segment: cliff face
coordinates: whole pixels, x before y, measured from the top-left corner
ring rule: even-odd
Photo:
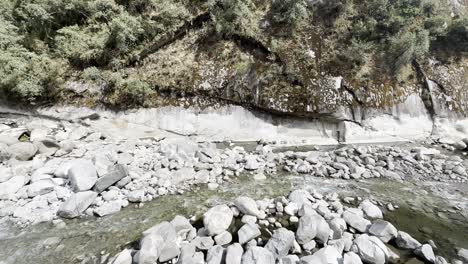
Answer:
[[[466,12],[467,1],[453,0],[449,1],[357,0],[307,1],[303,0],[265,1],[236,0],[232,1],[197,1],[187,4],[182,1],[172,1],[169,10],[122,1],[106,1],[117,15],[126,14],[127,18],[116,21],[110,18],[104,29],[97,29],[96,25],[103,26],[99,19],[84,18],[54,31],[54,37],[44,42],[51,50],[56,49],[52,58],[65,64],[59,81],[47,86],[47,93],[55,100],[91,106],[102,104],[118,107],[183,105],[182,106],[209,106],[230,103],[277,113],[338,121],[347,120],[359,123],[374,112],[385,112],[415,96],[419,98],[431,116],[465,116],[467,109],[468,61],[467,57],[468,35]],[[158,33],[149,34],[150,23],[161,25]],[[76,36],[69,32],[70,27],[80,33],[78,41],[72,41]],[[108,38],[102,43],[87,36],[96,37]],[[13,8],[13,18],[20,12]],[[152,1],[164,6],[165,1]],[[29,45],[31,49],[37,52],[37,47]]]

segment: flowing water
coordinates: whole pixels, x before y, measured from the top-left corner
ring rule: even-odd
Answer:
[[[447,257],[452,257],[454,253],[454,245],[468,247],[468,220],[455,210],[439,210],[448,206],[445,200],[411,183],[401,183],[382,180],[373,180],[357,182],[286,174],[274,176],[270,176],[264,181],[255,181],[248,175],[244,175],[214,191],[209,190],[205,187],[196,187],[194,191],[161,197],[147,203],[141,208],[132,205],[113,215],[100,218],[90,217],[66,221],[67,227],[60,229],[47,222],[22,229],[10,225],[0,226],[0,263],[37,263],[79,263],[90,256],[95,256],[96,263],[105,262],[105,257],[117,253],[124,247],[137,242],[142,231],[164,220],[169,220],[178,214],[186,216],[199,215],[208,207],[214,204],[231,201],[239,195],[246,195],[255,198],[272,198],[283,195],[287,195],[290,190],[299,188],[314,189],[321,193],[337,192],[342,196],[358,196],[401,205],[395,212],[386,212],[384,216],[400,230],[406,231],[423,242],[432,238],[439,247],[437,253]]]

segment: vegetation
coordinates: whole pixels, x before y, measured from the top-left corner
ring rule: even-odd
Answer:
[[[92,84],[101,88],[103,102],[115,105],[144,105],[147,100],[158,93],[158,85],[138,67],[145,63],[139,56],[144,51],[175,36],[184,25],[192,25],[193,20],[207,12],[211,18],[203,25],[215,33],[205,35],[218,41],[238,36],[254,39],[259,43],[271,43],[270,50],[277,51],[285,50],[300,53],[304,47],[300,45],[290,45],[290,40],[301,36],[307,39],[318,35],[324,41],[320,56],[320,65],[306,71],[323,71],[348,75],[358,79],[364,80],[376,75],[374,71],[402,80],[412,61],[424,59],[436,50],[449,49],[453,55],[468,51],[468,18],[452,17],[439,0],[339,0],[321,1],[291,0],[61,0],[0,0],[0,92],[11,98],[29,103],[45,100],[51,100],[61,95],[67,81],[75,80]],[[249,64],[232,64],[236,74],[248,74]],[[163,61],[154,61],[150,63],[165,65]],[[278,32],[288,32],[279,37]]]

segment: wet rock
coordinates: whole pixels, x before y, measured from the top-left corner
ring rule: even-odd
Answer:
[[[238,231],[239,244],[244,244],[255,238],[256,238],[261,235],[261,233],[257,226],[258,225],[247,223],[249,224],[244,224]]]
[[[100,193],[116,183],[125,177],[128,176],[128,172],[127,168],[123,165],[118,164],[113,167],[109,172],[97,180],[94,187],[94,191]]]
[[[353,241],[354,245],[353,246],[354,250],[353,251],[358,254],[363,261],[368,263],[381,264],[386,264],[388,257],[388,250],[381,240],[376,237],[370,236],[365,234],[361,235]]]
[[[433,263],[435,262],[435,256],[432,248],[429,244],[425,244],[420,247],[414,250],[415,255],[419,256],[419,257],[428,262]]]
[[[9,146],[7,151],[12,155],[12,157],[17,159],[18,160],[25,161],[29,160],[37,153],[38,149],[34,144],[27,142],[20,142]]]
[[[210,235],[216,235],[220,234],[228,229],[233,219],[233,213],[227,205],[218,205],[210,209],[204,214],[203,219],[204,226],[209,236]]]
[[[249,247],[242,257],[242,264],[275,264],[275,259],[272,253],[269,251],[261,247],[254,246],[250,247]]]
[[[91,191],[86,191],[82,192],[78,192],[71,195],[66,202],[62,204],[57,213],[60,216],[64,218],[75,218],[81,215],[93,202],[97,197],[98,193]]]
[[[397,237],[398,232],[396,228],[390,223],[386,221],[382,220],[377,220],[370,226],[369,231],[369,233],[377,237],[383,241],[384,243],[388,243],[391,240]]]
[[[226,264],[241,264],[241,262],[243,254],[244,251],[242,247],[238,242],[227,247],[226,252]]]
[[[266,249],[273,253],[274,257],[277,259],[279,259],[287,255],[289,251],[293,246],[295,238],[295,236],[293,232],[284,228],[280,228],[276,230],[273,233],[272,237],[270,238],[265,246]]]
[[[90,190],[95,184],[97,180],[97,173],[95,168],[91,161],[87,160],[80,159],[71,161],[67,174],[70,181],[70,185],[75,192],[78,192]]]
[[[413,250],[421,246],[421,244],[415,239],[408,234],[402,231],[399,231],[397,235],[396,242],[396,243],[399,248],[406,249],[411,249]]]

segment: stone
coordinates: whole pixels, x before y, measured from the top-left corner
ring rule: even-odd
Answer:
[[[285,228],[280,228],[276,230],[275,230],[265,246],[266,249],[273,253],[274,257],[277,259],[284,257],[288,254],[290,249],[292,248],[294,244],[295,236],[294,232],[290,231]]]
[[[298,264],[300,261],[299,257],[296,255],[287,255],[289,256],[282,257],[280,261],[280,264]]]
[[[44,179],[35,182],[29,185],[27,189],[27,193],[29,198],[35,197],[39,195],[43,195],[49,193],[53,191],[55,187],[55,184],[53,180],[49,179]]]
[[[193,241],[193,243],[196,247],[197,248],[201,250],[208,250],[214,246],[214,240],[210,237],[203,237],[197,236]]]
[[[448,264],[447,260],[444,258],[440,256],[436,256],[434,264]]]
[[[114,161],[113,163],[108,157],[108,155],[104,155],[100,154],[101,155],[96,155],[92,160],[95,166],[97,172],[100,177],[103,176],[108,173],[109,168],[114,165]]]
[[[80,159],[76,159],[78,160],[71,161],[70,166],[67,173],[70,184],[74,192],[80,192],[90,190],[95,184],[97,180],[97,173],[95,168],[92,162],[88,160]]]
[[[11,169],[6,167],[1,166],[0,169],[0,183],[6,182],[14,176]]]
[[[246,162],[244,168],[247,170],[257,170],[259,169],[260,165],[257,160],[256,156],[253,155],[249,155],[245,158]]]
[[[299,210],[299,208],[297,204],[293,202],[289,202],[284,208],[284,212],[287,214],[291,216],[295,216]]]
[[[241,262],[243,264],[275,264],[275,259],[272,253],[266,249],[261,247],[256,246],[252,246],[247,249],[247,251],[243,254]]]
[[[7,200],[8,199],[13,199],[15,194],[16,193],[25,185],[27,180],[25,176],[15,176],[6,181],[2,183],[0,183],[0,200],[3,199]]]
[[[123,251],[118,254],[112,263],[113,264],[132,264],[132,259],[131,250],[127,249],[124,249]]]
[[[340,239],[342,236],[347,227],[345,220],[341,218],[337,217],[334,218],[328,221],[328,222],[330,228],[333,232],[332,239]]]
[[[121,210],[122,206],[122,205],[121,201],[110,201],[112,202],[107,202],[100,206],[94,210],[94,213],[101,217],[108,215],[113,214]]]
[[[242,197],[238,197],[234,202],[234,205],[238,208],[241,213],[248,215],[259,216],[260,214],[260,212],[256,203],[253,199],[249,198],[250,197],[240,196]]]
[[[222,246],[228,244],[232,241],[232,236],[230,232],[226,231],[225,231],[220,234],[214,237],[214,239],[217,245],[221,245]]]
[[[382,220],[376,220],[370,227],[368,231],[372,235],[376,236],[377,237],[385,243],[387,243],[391,240],[397,237],[398,231],[392,224],[386,221]]]
[[[296,236],[297,242],[300,244],[305,244],[315,238],[324,245],[328,241],[330,232],[330,228],[327,222],[323,218],[323,217],[317,214],[313,215],[308,214],[303,216],[299,219],[298,229],[297,227]]]
[[[62,204],[57,213],[60,216],[64,218],[75,218],[81,215],[93,202],[97,197],[98,193],[91,191],[80,192],[74,193],[70,196],[66,202]]]
[[[362,260],[361,259],[356,253],[352,252],[348,252],[344,254],[343,259],[343,264],[362,264]]]
[[[327,246],[323,248],[322,248],[312,255],[303,257],[302,256],[300,264],[340,264],[342,259],[342,256],[334,246]]]
[[[463,262],[468,263],[468,249],[463,248],[459,248],[457,252],[458,257],[459,257]]]
[[[164,239],[160,236],[156,236],[149,235],[144,237],[143,238],[140,242],[140,249],[135,257],[135,259],[137,259],[136,263],[139,264],[155,264],[158,259],[160,255],[161,251],[161,245],[164,244]]]
[[[258,225],[247,223],[249,224],[244,224],[238,231],[239,244],[244,244],[255,238],[256,238],[262,234],[257,226]]]
[[[312,250],[316,248],[317,244],[315,240],[312,240],[308,242],[303,245],[303,249],[307,252],[311,252]]]
[[[7,146],[13,145],[19,142],[18,138],[14,137],[15,136],[5,135],[0,135],[0,144],[5,144]]]
[[[185,239],[188,234],[193,228],[188,219],[183,216],[178,215],[170,222],[172,226],[173,226],[178,237]]]
[[[74,141],[82,139],[89,135],[90,133],[89,129],[83,126],[80,126],[71,131],[68,137],[68,139]]]
[[[177,245],[176,241],[165,241],[164,246],[163,248],[162,246],[161,252],[159,256],[159,262],[161,263],[166,262],[175,258],[179,256],[180,252],[180,250],[178,244]]]
[[[366,232],[369,227],[370,227],[371,223],[371,222],[355,212],[355,211],[348,209],[343,214],[343,218],[349,226],[353,227],[353,228],[362,233]]]
[[[143,247],[145,250],[144,254],[143,254],[145,261],[154,261],[148,263],[154,263],[158,258],[160,262],[164,262],[172,259],[176,257],[180,254],[180,250],[177,244],[177,236],[176,232],[174,228],[170,223],[165,221],[150,228],[146,230],[142,233],[143,237],[140,243],[140,252],[139,256],[141,261],[142,251]],[[153,252],[149,252],[152,248]]]
[[[220,264],[224,263],[223,261],[224,253],[224,249],[222,246],[218,245],[215,246],[208,250],[207,254],[207,258],[206,260],[207,264]]]
[[[209,236],[216,235],[220,234],[228,229],[233,219],[233,213],[227,205],[218,205],[210,209],[204,214],[203,219],[204,226]]]
[[[7,152],[11,154],[13,158],[15,158],[18,160],[25,161],[29,160],[37,153],[38,149],[35,145],[29,142],[19,142],[8,147]]]
[[[359,208],[361,208],[367,217],[371,218],[372,219],[379,219],[383,218],[383,215],[381,210],[374,204],[370,201],[368,200],[364,200],[359,206]]]
[[[128,193],[127,196],[128,201],[134,203],[144,202],[145,200],[145,191],[141,189],[137,190],[135,190]]]
[[[386,264],[388,257],[388,250],[381,240],[376,237],[372,236],[368,236],[366,233],[357,237],[353,242],[354,252],[358,254],[363,261],[363,262],[379,264]]]
[[[305,204],[311,204],[311,201],[314,201],[314,199],[311,195],[310,193],[305,190],[294,190],[289,194],[288,199],[289,201],[294,203],[300,208]]]
[[[419,257],[428,262],[433,263],[435,262],[435,254],[434,254],[432,246],[429,245],[429,244],[425,244],[414,250],[415,255],[419,256]]]
[[[225,263],[228,264],[241,264],[242,256],[244,251],[242,247],[239,243],[235,243],[227,247],[226,252]]]
[[[122,179],[128,176],[128,171],[125,165],[117,164],[106,174],[97,180],[94,187],[94,191],[100,193],[116,183]]]
[[[397,235],[396,242],[397,246],[402,249],[411,249],[413,250],[421,246],[421,243],[420,243],[415,239],[408,234],[402,231],[399,231]]]

